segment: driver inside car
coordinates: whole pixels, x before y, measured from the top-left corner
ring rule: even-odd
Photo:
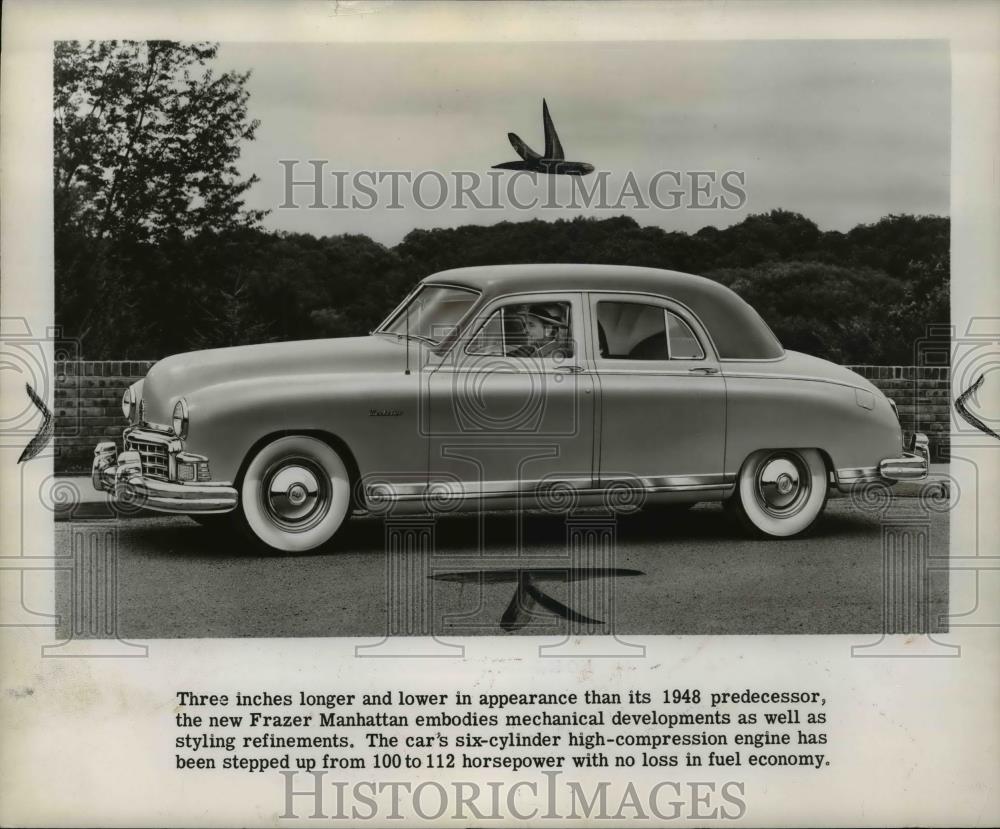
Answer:
[[[546,305],[523,305],[515,311],[511,318],[520,322],[519,344],[507,351],[507,356],[524,357],[535,357],[572,356],[574,346],[570,340],[565,306],[554,304]]]

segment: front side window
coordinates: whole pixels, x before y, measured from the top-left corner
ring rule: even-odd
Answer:
[[[425,285],[411,297],[404,307],[399,309],[390,321],[382,326],[381,331],[402,336],[408,335],[438,346],[453,330],[480,296],[473,290],[447,286]]]
[[[574,354],[570,303],[566,302],[544,302],[540,303],[520,303],[504,306],[492,314],[468,346],[467,352],[475,355],[519,357],[568,357]]]
[[[697,338],[687,323],[678,316],[660,306],[629,302],[601,301],[597,303],[597,321],[598,353],[602,358],[641,361],[679,359],[704,359],[704,352]]]

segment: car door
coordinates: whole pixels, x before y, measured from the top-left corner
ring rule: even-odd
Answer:
[[[460,491],[462,496],[494,498],[528,494],[555,487],[581,490],[593,487],[594,401],[592,372],[581,343],[584,326],[583,294],[562,292],[511,296],[488,303],[428,379],[429,487],[442,486]],[[527,327],[537,328],[535,317],[541,318],[546,341],[529,341]]]
[[[589,297],[594,365],[599,388],[599,481],[604,486],[617,479],[640,479],[647,489],[664,492],[704,492],[706,499],[723,484],[726,426],[726,391],[718,360],[703,328],[687,309],[664,298],[638,294],[591,293]]]

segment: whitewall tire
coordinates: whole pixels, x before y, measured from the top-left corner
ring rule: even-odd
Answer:
[[[257,452],[248,465],[240,486],[239,514],[243,528],[251,538],[270,551],[285,553],[301,553],[314,550],[332,539],[347,517],[350,506],[351,483],[347,467],[340,455],[328,443],[303,434],[276,438]]]
[[[828,474],[822,455],[815,449],[759,450],[748,457],[740,471],[735,492],[728,505],[747,530],[754,534],[778,538],[786,538],[800,534],[810,527],[823,510],[827,498]]]

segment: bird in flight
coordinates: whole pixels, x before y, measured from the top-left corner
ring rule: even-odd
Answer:
[[[548,174],[556,174],[581,176],[591,173],[594,169],[593,165],[585,162],[566,161],[564,151],[556,131],[545,100],[543,98],[543,119],[545,143],[544,153],[540,154],[533,150],[515,133],[508,133],[508,139],[522,160],[501,163],[492,166],[495,169],[523,170]]]
[[[42,398],[35,392],[31,385],[26,383],[26,391],[29,398],[42,415],[42,422],[37,433],[26,446],[18,459],[18,463],[30,460],[40,453],[52,435],[54,426],[52,414]]]

